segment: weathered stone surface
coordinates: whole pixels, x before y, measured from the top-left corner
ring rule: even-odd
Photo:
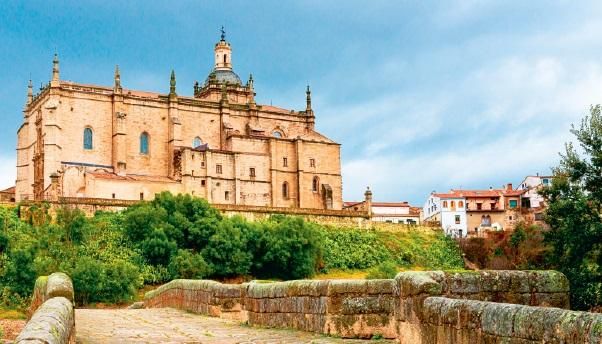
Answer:
[[[72,282],[68,275],[59,271],[48,276],[48,280],[46,286],[46,300],[55,297],[63,297],[73,302],[74,298],[74,291]]]
[[[23,330],[16,339],[15,343],[28,343],[35,342],[53,344],[57,344],[68,343],[73,334],[74,326],[74,317],[72,301],[63,297],[55,297],[45,301],[34,314],[30,321],[26,325]]]

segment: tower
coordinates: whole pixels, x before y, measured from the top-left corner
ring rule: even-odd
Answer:
[[[215,61],[214,70],[232,70],[232,65],[231,61],[232,57],[232,52],[230,44],[225,40],[225,31],[222,25],[221,32],[221,37],[220,42],[216,43],[214,51],[215,53]]]

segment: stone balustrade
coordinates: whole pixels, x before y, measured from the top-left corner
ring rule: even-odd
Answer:
[[[389,280],[305,280],[281,282],[253,282],[236,285],[227,285],[212,281],[190,280],[175,280],[145,295],[145,307],[173,307],[207,315],[232,319],[263,327],[283,327],[349,338],[369,338],[373,337],[396,338],[402,343],[463,343],[508,341],[512,343],[542,342],[554,331],[561,331],[566,338],[578,338],[565,343],[599,343],[602,323],[602,315],[569,311],[568,279],[557,271],[502,271],[456,272],[428,271],[424,272],[404,272]],[[553,322],[556,330],[528,324],[543,318]],[[499,332],[492,332],[490,322],[501,325]],[[583,331],[583,336],[571,337],[570,331]],[[585,338],[590,341],[578,341]]]
[[[35,285],[31,304],[29,310],[29,320],[15,341],[15,343],[46,343],[50,344],[75,343],[75,325],[73,301],[74,301],[74,291],[71,279],[65,273],[54,273],[49,276],[42,276],[37,279]]]

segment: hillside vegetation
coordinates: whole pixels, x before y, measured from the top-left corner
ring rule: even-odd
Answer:
[[[209,278],[221,280],[276,279],[299,279],[336,271],[369,271],[369,278],[392,277],[399,269],[457,269],[463,266],[460,251],[455,242],[436,232],[416,231],[395,233],[369,231],[353,228],[326,227],[295,217],[276,215],[265,221],[249,222],[240,217],[225,218],[204,200],[185,195],[174,196],[169,193],[161,193],[155,200],[138,204],[118,213],[97,213],[94,217],[86,218],[79,210],[66,207],[59,209],[54,219],[50,218],[43,206],[29,210],[26,220],[21,220],[17,209],[0,208],[0,308],[23,307],[27,305],[36,277],[56,271],[64,271],[72,277],[78,303],[83,304],[95,302],[118,303],[134,300],[137,290],[147,284],[159,284],[175,278]]]

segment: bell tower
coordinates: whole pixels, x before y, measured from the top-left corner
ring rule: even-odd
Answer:
[[[219,42],[215,46],[215,61],[214,70],[232,70],[232,62],[231,64],[232,56],[232,50],[230,45],[225,39],[225,31],[222,25],[221,32],[221,38]]]

